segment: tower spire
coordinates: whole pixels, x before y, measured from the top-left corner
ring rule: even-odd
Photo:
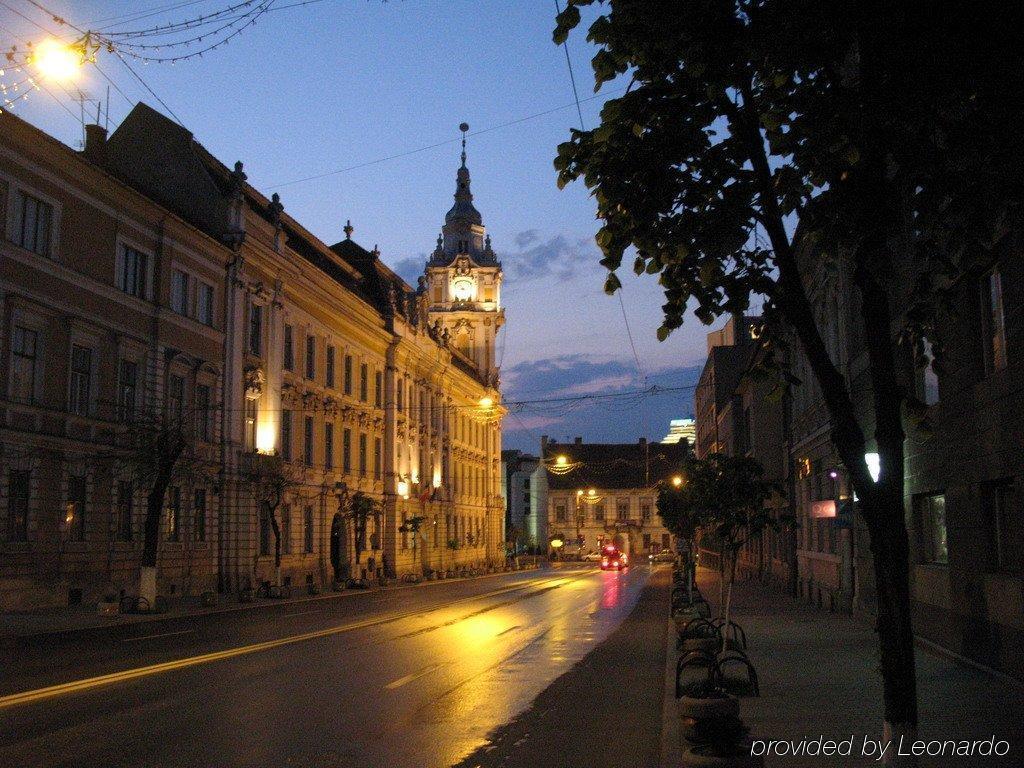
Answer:
[[[454,205],[446,216],[446,222],[451,223],[459,221],[473,225],[482,225],[482,217],[472,204],[473,197],[470,187],[470,173],[466,163],[466,136],[470,126],[464,122],[459,125],[462,136],[461,166],[457,169],[457,180]]]

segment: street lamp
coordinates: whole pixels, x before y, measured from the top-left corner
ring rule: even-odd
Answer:
[[[74,47],[53,38],[47,38],[34,47],[31,56],[31,62],[45,79],[60,83],[77,79],[82,61],[82,53]]]
[[[673,476],[671,481],[673,486],[677,488],[681,487],[683,483],[683,477],[680,475]]]

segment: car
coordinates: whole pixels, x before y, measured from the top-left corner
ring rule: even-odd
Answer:
[[[582,556],[581,560],[585,562],[600,562],[602,558],[602,553],[594,551],[586,553]]]
[[[613,546],[606,546],[602,551],[600,565],[601,570],[613,570],[620,571],[628,568],[628,556]]]
[[[649,560],[652,562],[672,562],[676,559],[674,555],[670,550],[663,550],[663,551],[649,555]]]

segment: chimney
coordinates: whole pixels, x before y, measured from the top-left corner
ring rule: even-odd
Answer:
[[[544,451],[548,445],[549,439],[547,435],[542,435],[540,443],[541,445],[541,449],[542,457]]]
[[[640,437],[638,442],[640,446],[646,446],[647,442],[647,438],[645,437]]]
[[[578,436],[577,435],[574,439],[574,444],[579,445],[583,443],[582,437]]]
[[[105,164],[106,152],[107,130],[103,127],[97,124],[90,124],[85,126],[85,137],[84,156],[91,162],[101,166]]]

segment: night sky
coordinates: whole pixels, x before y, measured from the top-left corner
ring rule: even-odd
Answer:
[[[309,5],[272,11],[225,47],[179,64],[136,64],[136,71],[206,148],[228,165],[241,158],[251,183],[267,194],[278,191],[287,210],[328,244],[341,239],[345,220],[352,219],[355,240],[367,247],[379,244],[383,259],[413,284],[432,248],[455,187],[460,121],[471,124],[468,159],[475,199],[506,272],[503,297],[508,322],[498,341],[505,400],[534,400],[637,390],[650,386],[693,387],[704,357],[706,328],[692,318],[664,344],[655,340],[662,300],[654,279],[621,270],[626,311],[643,370],[637,371],[617,297],[603,295],[593,205],[581,184],[558,191],[552,161],[557,146],[578,123],[564,52],[550,41],[555,6],[547,0],[320,0]],[[632,441],[643,435],[659,440],[668,430],[668,420],[692,415],[691,388],[654,397],[522,406],[506,421],[505,446],[535,451],[541,434],[598,441]],[[138,21],[109,18],[182,4],[182,0],[52,0],[43,4],[83,28],[135,29],[187,18],[224,7],[224,0],[204,0]],[[44,93],[36,92],[13,111],[74,147],[81,141],[81,125]],[[128,96],[110,96],[111,130],[138,99],[167,112],[115,57],[100,51],[98,65]],[[595,100],[586,37],[578,30],[569,43],[586,127],[595,125],[603,98],[620,92],[614,83]],[[38,27],[0,6],[0,46],[45,36]],[[89,70],[79,86],[88,98],[106,99],[107,81]],[[8,3],[49,30],[60,28],[23,0]],[[77,116],[80,106],[58,90],[58,96]]]

